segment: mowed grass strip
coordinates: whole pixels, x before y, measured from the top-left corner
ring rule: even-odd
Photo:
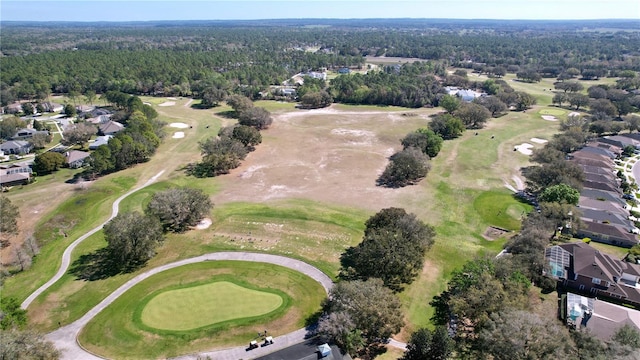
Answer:
[[[279,308],[284,302],[280,295],[247,288],[227,281],[219,281],[214,283],[163,292],[152,298],[146,305],[141,315],[141,319],[144,324],[153,328],[169,330],[190,330],[230,320],[263,315]]]
[[[326,296],[324,289],[318,282],[299,272],[272,264],[237,261],[207,261],[171,269],[152,276],[133,287],[101,312],[81,330],[78,339],[82,346],[94,353],[107,358],[126,359],[166,358],[216,348],[241,345],[254,338],[256,333],[268,329],[271,334],[278,336],[305,327],[307,319],[321,309],[321,304]],[[223,281],[232,282],[253,290],[275,294],[285,301],[279,308],[266,314],[247,318],[237,318],[190,330],[165,330],[151,329],[141,321],[141,314],[147,304],[158,294],[183,288],[191,288],[212,283],[212,281]],[[199,309],[191,308],[191,304],[184,303],[182,312],[194,311],[200,316],[204,316]],[[174,313],[168,315],[168,321],[178,320],[178,315]],[[220,311],[227,311],[221,307]]]

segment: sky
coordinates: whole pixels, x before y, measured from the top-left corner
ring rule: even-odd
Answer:
[[[326,0],[322,1],[308,0],[290,0],[286,1],[254,0],[221,1],[213,0],[135,0],[131,1],[119,0],[79,0],[73,1],[39,0],[0,0],[0,21],[140,21],[163,20],[237,20],[260,19],[307,18],[441,18],[464,19],[547,19],[551,20],[564,19],[640,19],[640,0],[487,0],[403,0],[399,1],[379,0]]]

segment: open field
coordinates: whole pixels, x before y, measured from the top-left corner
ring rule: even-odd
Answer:
[[[165,169],[161,181],[133,195],[122,203],[122,211],[142,210],[154,192],[173,186],[189,186],[199,188],[210,194],[215,205],[210,216],[214,223],[210,228],[169,235],[156,256],[141,271],[88,281],[83,280],[78,271],[70,272],[34,302],[29,309],[30,322],[40,331],[49,331],[78,318],[116,288],[142,271],[163,264],[213,251],[232,250],[260,251],[285,255],[309,262],[334,278],[338,273],[340,253],[360,241],[366,219],[380,209],[392,206],[404,208],[437,229],[436,243],[427,255],[423,273],[401,294],[408,327],[397,337],[406,340],[409,332],[420,326],[428,326],[432,311],[428,304],[432,297],[442,291],[451,272],[476,256],[493,255],[501,250],[506,238],[486,240],[482,235],[490,225],[516,230],[520,216],[530,208],[512,199],[504,184],[515,186],[512,176],[519,176],[519,169],[529,164],[527,156],[513,151],[513,147],[535,138],[550,139],[559,124],[541,119],[539,112],[557,109],[538,106],[524,113],[511,113],[488,122],[485,129],[467,132],[457,140],[445,141],[440,154],[432,160],[432,168],[427,178],[417,185],[399,189],[388,189],[375,186],[375,181],[386,165],[388,156],[401,148],[399,140],[409,132],[428,124],[428,116],[439,109],[408,109],[389,107],[334,105],[330,108],[306,111],[294,109],[290,103],[266,103],[274,113],[274,125],[263,133],[263,142],[239,167],[227,175],[211,179],[188,178],[181,169],[187,163],[201,159],[197,142],[215,134],[220,126],[232,124],[235,120],[216,115],[229,110],[226,106],[205,110],[193,109],[188,99],[175,99],[175,105],[159,107],[167,98],[142,98],[157,108],[161,119],[168,123],[181,122],[191,126],[183,129],[167,129],[167,136],[152,161],[98,180],[83,192],[92,197],[73,197],[54,211],[47,213],[36,229],[51,236],[60,226],[52,228],[50,219],[77,217],[81,222],[58,222],[68,227],[68,238],[58,235],[44,248],[33,269],[7,280],[4,293],[22,300],[55,271],[63,248],[81,233],[108,216],[111,202],[120,194]],[[140,335],[140,330],[104,315],[115,313],[104,311],[82,335],[82,341],[104,349],[128,337],[125,348],[140,352],[143,346],[158,348],[157,357],[169,354],[169,344],[149,335]],[[90,267],[92,255],[106,244],[100,232],[77,247],[72,260],[77,268]],[[182,349],[202,349],[245,342],[244,335],[254,331],[233,330],[228,338],[186,340]],[[101,321],[110,321],[109,334],[94,334]],[[185,132],[185,138],[172,139],[171,135],[178,130]],[[139,304],[140,298],[130,296],[128,306]]]
[[[85,327],[79,338],[80,343],[91,351],[108,357],[121,359],[132,358],[149,358],[168,357],[210,348],[243,343],[253,338],[258,331],[268,329],[270,334],[277,336],[304,327],[306,319],[320,308],[320,304],[326,295],[321,285],[310,278],[295,271],[271,264],[234,261],[212,261],[183,266],[157,274],[137,285],[103,311]],[[249,288],[279,292],[289,299],[285,311],[275,311],[266,316],[255,318],[232,320],[188,331],[149,331],[142,327],[138,315],[146,303],[158,294],[175,287],[208,284],[213,279],[231,280]]]

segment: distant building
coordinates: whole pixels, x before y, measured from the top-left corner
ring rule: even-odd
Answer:
[[[29,163],[24,162],[20,163],[6,164],[0,165],[0,186],[4,187],[11,186],[28,184],[30,182],[32,174],[32,170]]]
[[[351,70],[350,69],[346,67],[343,67],[338,69],[338,74],[350,74]]]

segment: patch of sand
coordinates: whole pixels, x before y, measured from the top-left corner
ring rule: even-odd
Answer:
[[[173,106],[175,105],[175,101],[166,101],[168,102],[164,102],[158,105],[158,106],[165,107],[169,106]]]
[[[544,139],[537,138],[533,137],[535,138],[531,138],[530,141],[531,141],[538,144],[544,144],[548,142],[548,141]]]
[[[578,116],[582,115],[578,112],[572,112],[568,114],[568,117]]]
[[[201,230],[206,229],[212,225],[212,220],[208,218],[205,218],[201,220],[195,227],[197,230]]]
[[[168,126],[175,128],[187,128],[190,126],[184,123],[172,123]]]
[[[555,116],[551,115],[542,115],[542,117],[544,120],[551,121],[558,121],[558,120]]]
[[[176,139],[180,138],[184,138],[185,135],[184,132],[175,132],[173,136],[171,137]]]
[[[525,155],[531,155],[532,153],[531,147],[532,149],[533,147],[533,145],[528,143],[522,143],[524,144],[517,145],[513,148],[516,150]]]
[[[177,98],[175,97],[167,97],[168,100],[177,100]]]

